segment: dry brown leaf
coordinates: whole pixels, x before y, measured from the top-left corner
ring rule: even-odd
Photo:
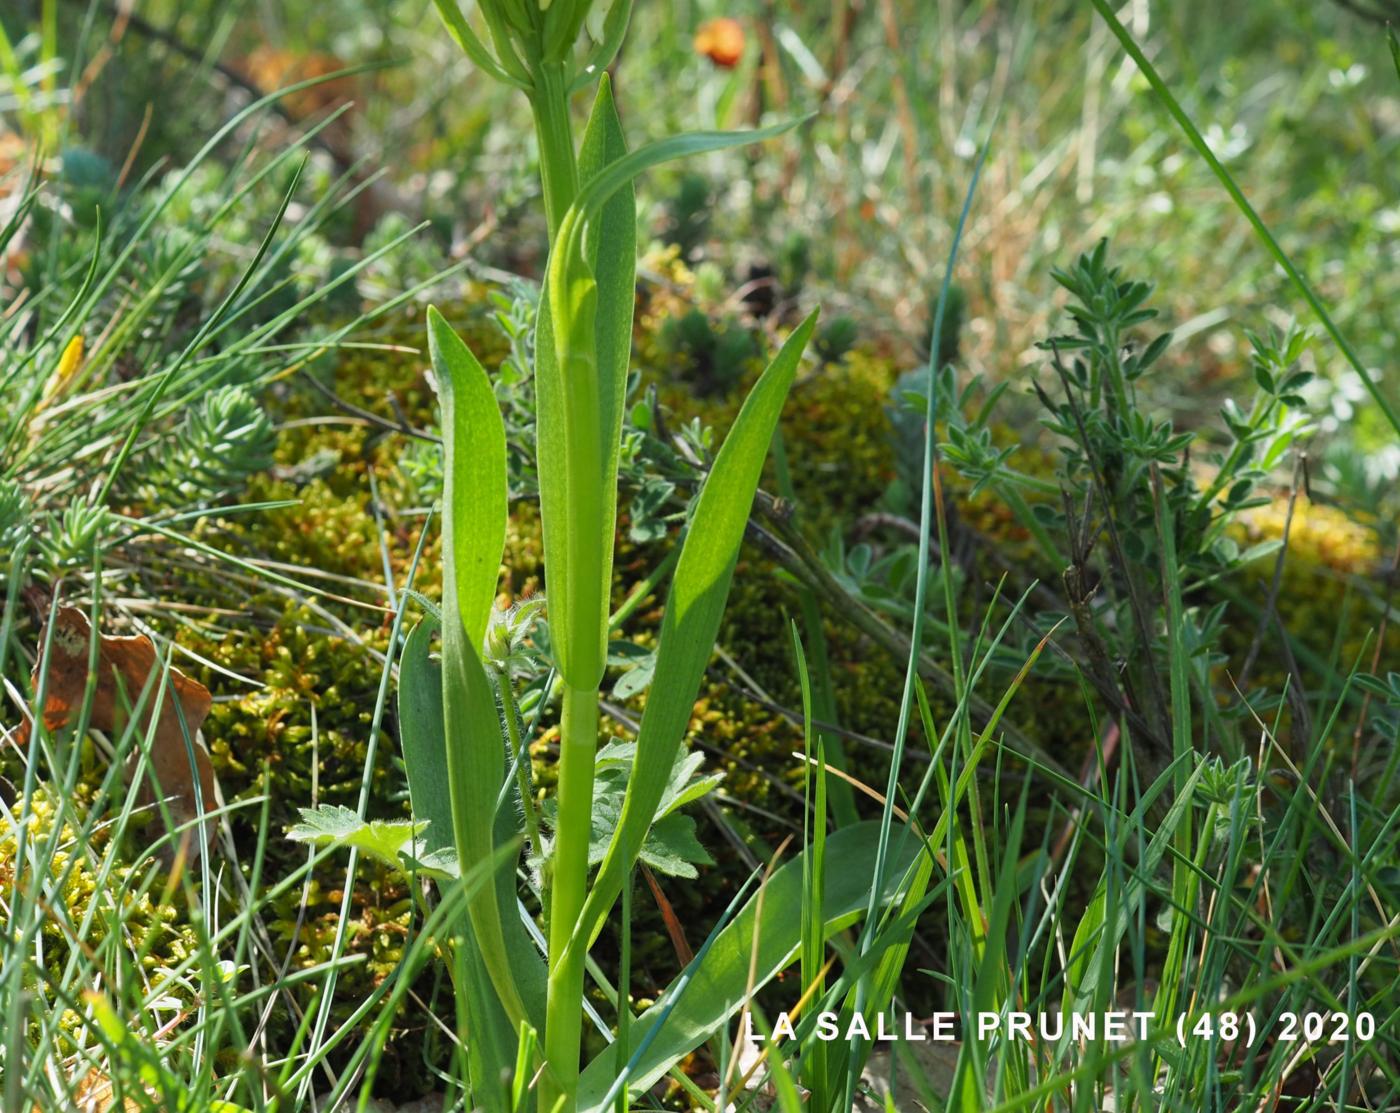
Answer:
[[[103,1074],[94,1068],[89,1068],[83,1076],[71,1096],[77,1113],[114,1113],[118,1108],[115,1098],[113,1083]],[[120,1107],[126,1113],[138,1113],[143,1107],[131,1098],[126,1098]],[[32,1113],[45,1113],[44,1109],[37,1104],[32,1107]]]
[[[164,696],[151,738],[150,767],[177,823],[186,823],[199,815],[195,786],[185,741],[187,731],[192,740],[205,812],[217,807],[217,788],[208,752],[197,734],[213,703],[207,687],[172,666],[168,671],[169,689]],[[126,728],[126,709],[137,703],[154,668],[159,671],[154,643],[146,636],[101,636],[97,658],[97,678],[89,721],[92,728],[115,733]],[[81,710],[88,678],[91,625],[82,609],[65,605],[54,616],[42,718],[51,732],[68,725]],[[153,688],[142,705],[139,738],[146,739],[159,693]],[[29,724],[25,722],[19,732],[20,745],[28,742]],[[39,663],[32,678],[36,692],[40,686]],[[214,824],[205,820],[206,839],[213,836]],[[148,801],[156,798],[148,785],[143,787]]]
[[[643,863],[640,869],[652,893],[663,919],[668,935],[682,967],[688,966],[695,956],[689,944],[683,927],[673,907],[665,896],[652,871]]]

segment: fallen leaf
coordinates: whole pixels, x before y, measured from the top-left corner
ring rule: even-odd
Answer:
[[[153,687],[142,707],[138,738],[151,737],[150,768],[178,826],[196,818],[199,813],[195,782],[185,741],[187,731],[193,742],[199,789],[205,812],[217,808],[218,792],[209,755],[197,734],[213,703],[209,689],[172,666],[168,671],[169,688],[162,700],[153,733],[150,718],[159,694]],[[127,710],[138,702],[154,668],[160,676],[155,646],[147,636],[100,636],[97,658],[97,677],[88,726],[115,734],[125,728]],[[45,727],[52,732],[68,725],[81,711],[87,684],[92,628],[81,608],[60,607],[54,618],[42,716]],[[19,743],[26,744],[30,733],[27,721],[19,730]],[[150,783],[143,787],[143,799],[149,802],[156,798]],[[40,686],[40,662],[36,664],[32,682],[36,692]],[[205,839],[213,838],[214,824],[205,820]],[[40,636],[41,648],[48,637]]]

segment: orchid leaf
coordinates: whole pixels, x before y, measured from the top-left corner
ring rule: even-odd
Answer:
[[[751,989],[759,989],[793,960],[801,942],[802,918],[791,913],[802,901],[805,855],[781,866],[720,933],[689,978],[685,991],[671,1007],[627,1082],[634,1093],[652,1086],[666,1071],[725,1024],[741,1008]],[[821,918],[824,939],[856,921],[864,911],[869,897],[869,865],[880,836],[880,824],[870,821],[836,831],[825,841]],[[617,1057],[606,1049],[581,1074],[578,1101],[579,1113],[602,1113],[602,1101],[614,1083]],[[896,838],[882,904],[895,899],[902,890],[902,880],[924,847],[920,839],[912,837]],[[667,1006],[665,993],[655,1006],[632,1023],[640,1036]]]
[[[430,354],[441,404],[445,451],[451,463],[445,465],[443,548],[448,557],[459,613],[472,644],[480,646],[494,602],[504,548],[508,514],[505,427],[489,377],[475,356],[435,308],[429,307],[427,314]]]
[[[588,898],[573,945],[587,947],[612,906],[662,804],[698,688],[712,652],[749,515],[771,439],[806,344],[817,322],[814,312],[791,335],[750,392],[704,484],[673,578],[664,614],[653,681],[638,736],[638,754],[610,849]]]
[[[430,618],[420,622],[408,636],[401,658],[398,703],[402,751],[407,771],[414,821],[427,823],[421,838],[402,852],[409,865],[440,880],[458,877],[461,871],[454,834],[454,811],[449,786],[452,774],[449,765],[447,735],[443,718],[444,697],[441,662],[431,655],[431,639],[439,624]],[[528,1018],[543,1016],[546,972],[542,961],[515,912],[516,900],[514,872],[503,868],[495,878],[493,903],[500,912],[500,934]],[[518,835],[514,801],[509,801],[496,812],[492,836],[495,846],[504,847]],[[490,809],[496,806],[496,792],[491,792]],[[473,947],[478,946],[470,934],[466,937]],[[496,719],[496,738],[500,729]]]

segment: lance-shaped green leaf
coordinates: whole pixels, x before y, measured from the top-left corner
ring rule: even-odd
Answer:
[[[607,914],[639,852],[663,798],[680,743],[716,637],[751,506],[772,436],[804,350],[816,324],[815,311],[794,331],[750,392],[706,479],[674,573],[662,623],[654,677],[639,730],[636,757],[620,820],[570,946],[587,947]]]
[[[445,451],[443,550],[458,612],[474,647],[481,644],[494,602],[504,548],[508,511],[505,428],[490,380],[479,362],[437,310],[430,306],[427,312],[430,354],[440,400]]]
[[[446,739],[443,717],[444,700],[441,665],[430,654],[431,639],[439,624],[432,618],[421,621],[408,636],[401,656],[398,707],[402,752],[407,773],[414,821],[428,821],[424,839],[424,857],[430,860],[450,859],[451,871],[457,871]],[[485,962],[473,933],[463,930],[457,944],[469,950],[463,969],[477,982],[467,988],[466,1003],[475,1029],[493,1034],[491,1041],[474,1041],[490,1063],[486,1073],[493,1087],[501,1069],[509,1068],[514,1051],[514,1028],[483,978],[487,978]],[[513,871],[503,868],[494,875],[497,907],[501,909],[502,931],[526,1012],[534,1023],[544,1015],[546,970],[518,915],[512,915],[516,897]],[[500,848],[519,835],[514,800],[508,800],[495,817],[495,843]]]
[[[582,377],[571,380],[565,374],[555,340],[555,321],[546,298],[540,300],[535,339],[536,445],[541,521],[552,644],[559,670],[566,683],[579,688],[596,687],[603,673],[591,660],[580,660],[581,648],[597,642],[595,609],[602,604],[595,591],[581,599],[579,587],[596,583],[604,563],[597,541],[603,532],[601,438],[595,436],[585,444],[578,427],[585,422],[596,431],[602,421],[594,370],[585,362]]]
[[[495,824],[497,797],[504,778],[504,741],[494,693],[478,652],[491,610],[504,546],[507,510],[504,424],[485,370],[436,311],[428,309],[429,343],[441,403],[444,440],[443,549],[445,553],[442,625],[442,716],[446,774],[452,817],[452,830],[459,863],[474,863],[491,858],[496,849]],[[468,904],[473,936],[498,997],[514,1027],[527,1017],[506,932],[499,885],[480,888]],[[511,920],[516,919],[513,904],[506,904]]]
[[[423,619],[408,636],[401,656],[398,707],[402,752],[407,772],[414,820],[429,822],[424,835],[424,858],[439,861],[443,852],[455,859],[452,806],[448,785],[446,733],[443,720],[444,701],[441,664],[430,656],[431,637],[438,627],[436,619]],[[543,1016],[546,974],[544,963],[518,916],[510,913],[517,903],[514,876],[510,870],[500,870],[496,878],[498,906],[502,909],[503,934],[515,969],[516,981],[533,1024]],[[504,801],[496,814],[494,838],[498,848],[521,835],[517,794]],[[443,861],[454,873],[460,868],[455,861]]]
[[[597,688],[603,674],[606,654],[606,614],[614,524],[620,402],[616,360],[631,338],[621,330],[623,306],[630,316],[630,296],[617,274],[603,271],[614,235],[620,234],[622,207],[608,204],[643,171],[674,158],[746,144],[777,136],[801,121],[746,132],[699,132],[670,137],[614,159],[612,154],[624,148],[608,90],[601,85],[590,126],[592,149],[585,160],[602,162],[602,168],[589,179],[560,223],[552,248],[536,335],[537,444],[541,494],[541,513],[554,646],[561,675],[570,687],[581,690]],[[599,255],[590,259],[590,241]]]
[[[602,440],[602,532],[598,539],[602,556],[600,589],[603,602],[608,601],[611,578],[621,432],[631,350],[636,287],[636,227],[635,192],[630,181],[617,189],[589,223],[584,254],[597,282],[594,337],[598,372],[600,429]],[[613,100],[610,79],[603,74],[578,156],[580,180],[588,181],[627,154],[626,142]]]
[[[400,677],[397,701],[401,752],[408,778],[412,814],[415,820],[428,822],[424,840],[426,854],[433,854],[454,848],[451,801],[447,781],[441,669],[430,657],[430,643],[439,622],[426,618],[417,624],[407,637],[400,659]]]
[[[448,900],[461,877],[452,835],[453,821],[448,779],[441,666],[430,654],[431,639],[439,624],[434,618],[422,620],[407,637],[400,659],[398,707],[402,754],[408,776],[414,829],[428,823],[422,838],[424,856],[452,867],[444,891]],[[502,1096],[501,1077],[512,1067],[516,1050],[514,1030],[496,995],[480,949],[468,924],[459,924],[443,933],[452,937],[452,960],[459,1007],[466,1018],[466,1030],[474,1035],[468,1042],[468,1069],[475,1099],[489,1113],[507,1113],[510,1107]],[[516,965],[527,1011],[543,1014],[544,967],[527,938],[522,945],[511,938],[513,927],[520,938],[526,934],[518,918],[505,917],[503,928]],[[288,834],[318,841],[323,833],[341,834],[331,822],[337,820],[354,845],[353,812],[339,808],[344,815],[331,815],[304,830],[295,828]],[[473,883],[472,891],[496,885],[498,905],[509,909],[514,899],[513,872],[499,868],[485,884]],[[506,808],[497,819],[496,842],[504,847],[512,833],[503,829]],[[396,830],[378,821],[368,826]],[[471,872],[481,873],[478,862]]]
[[[627,1084],[634,1092],[651,1086],[674,1064],[715,1032],[742,1007],[749,989],[751,960],[755,959],[753,989],[758,989],[793,960],[801,942],[802,918],[792,913],[802,902],[805,855],[787,863],[771,875],[761,895],[755,894],[712,943],[702,964],[691,972],[689,983],[636,1063]],[[880,836],[880,824],[869,820],[833,833],[824,844],[821,921],[824,939],[856,921],[865,910],[869,895],[869,865]],[[581,1074],[578,1096],[579,1113],[599,1113],[616,1074],[616,1057],[609,1048],[599,1055]],[[924,847],[918,838],[899,839],[891,859],[890,880],[882,896],[887,901],[898,895],[901,879]],[[666,996],[630,1025],[639,1043],[667,1004]]]
[[[443,701],[447,776],[458,861],[470,864],[490,858],[495,851],[494,820],[498,793],[504,778],[504,742],[494,692],[475,647],[446,595],[443,623]],[[525,1018],[536,1024],[538,1017],[529,1017],[517,981],[519,949],[508,947],[504,916],[516,919],[515,908],[501,900],[499,885],[481,887],[468,905],[473,934],[501,1003],[515,1027]]]

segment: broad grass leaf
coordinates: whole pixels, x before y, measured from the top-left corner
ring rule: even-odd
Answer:
[[[454,812],[451,798],[447,732],[443,720],[444,695],[441,663],[430,655],[431,638],[439,623],[426,618],[411,631],[401,656],[398,704],[402,751],[407,771],[414,820],[428,822],[422,841],[424,854],[413,859],[420,865],[448,875],[460,873],[454,834]],[[537,1025],[544,1012],[546,971],[516,912],[516,894],[513,870],[501,869],[494,879],[494,903],[499,915],[501,938],[514,970],[514,979],[530,1023]],[[496,847],[503,847],[518,835],[514,806],[510,801],[496,814],[492,839]],[[494,790],[487,808],[495,808]],[[484,957],[474,959],[485,969]],[[468,858],[469,866],[481,859]],[[500,737],[497,719],[496,738]]]
[[[751,961],[757,940],[754,989],[761,987],[793,960],[801,942],[801,918],[792,914],[802,901],[805,855],[785,864],[771,875],[763,893],[761,919],[756,893],[716,937],[685,990],[643,1054],[628,1084],[634,1092],[653,1085],[667,1070],[727,1022],[745,1002]],[[825,938],[854,922],[864,912],[869,898],[869,868],[881,831],[877,822],[863,822],[833,833],[826,842],[823,883],[822,927]],[[603,1113],[601,1104],[616,1076],[616,1056],[607,1049],[581,1073],[578,1102],[579,1113]],[[923,844],[912,837],[895,839],[884,901],[896,897],[900,882]],[[656,1006],[641,1015],[633,1024],[638,1044],[666,1003],[664,996]]]

